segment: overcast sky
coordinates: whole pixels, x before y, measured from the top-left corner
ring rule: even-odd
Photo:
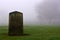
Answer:
[[[9,12],[16,11],[23,12],[23,16],[24,18],[23,17],[24,21],[25,24],[30,23],[39,23],[36,21],[38,21],[37,17],[37,13],[35,11],[35,7],[37,3],[42,2],[42,0],[0,0],[0,25],[3,25],[8,24],[9,14]]]
[[[47,23],[48,25],[49,21],[52,23],[55,23],[60,24],[60,1],[58,0],[0,0],[0,25],[8,25],[9,21],[9,13],[13,11],[18,11],[23,13],[23,20],[24,24],[40,24],[38,23],[43,24],[43,23],[46,24]],[[51,18],[53,20],[50,20]],[[39,19],[39,17],[40,17],[40,18]]]

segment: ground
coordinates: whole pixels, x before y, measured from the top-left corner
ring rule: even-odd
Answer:
[[[60,40],[60,26],[45,26],[47,25],[41,26],[32,26],[26,25],[28,26],[24,26],[24,33],[30,34],[27,36],[8,36],[7,32],[8,34],[8,26],[0,26],[0,40]]]

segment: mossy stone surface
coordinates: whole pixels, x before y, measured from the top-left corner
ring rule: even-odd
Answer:
[[[10,35],[14,36],[18,36],[16,35],[20,36],[18,35],[23,35],[23,13],[16,11],[9,13],[9,28],[8,35],[12,36]]]

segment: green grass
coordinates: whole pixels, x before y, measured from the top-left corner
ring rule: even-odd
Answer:
[[[28,36],[9,36],[7,35],[8,31],[8,27],[6,26],[0,26],[0,40],[60,40],[60,27],[58,26],[45,26],[47,25],[43,26],[31,26],[27,25],[29,26],[24,26],[24,33],[31,34]]]

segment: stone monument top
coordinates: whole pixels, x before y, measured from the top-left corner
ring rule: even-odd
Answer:
[[[12,14],[14,13],[15,14],[19,13],[22,14],[22,12],[14,11],[9,13]]]

